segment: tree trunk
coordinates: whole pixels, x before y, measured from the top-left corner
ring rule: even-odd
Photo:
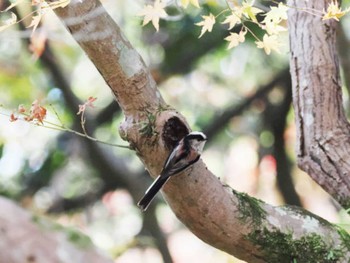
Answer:
[[[291,0],[288,5],[295,7],[290,9],[288,22],[290,35],[290,41],[291,57],[290,61],[293,86],[293,102],[295,114],[297,131],[297,157],[299,167],[305,171],[336,200],[346,209],[350,208],[350,135],[349,124],[346,118],[342,104],[341,82],[339,72],[339,61],[335,45],[337,21],[333,20],[322,21],[320,17],[301,11],[309,9],[326,10],[330,1],[320,0],[301,1]]]

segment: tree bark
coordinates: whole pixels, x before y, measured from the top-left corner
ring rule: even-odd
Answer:
[[[330,20],[322,21],[320,17],[299,10],[326,10],[330,1],[322,0],[303,1],[291,0],[288,4],[297,8],[290,8],[288,21],[290,36],[291,57],[290,61],[293,86],[293,101],[297,131],[297,158],[299,167],[305,171],[336,200],[346,209],[350,208],[350,135],[349,124],[346,118],[342,104],[341,82],[339,72],[339,61],[336,49],[336,20]]]
[[[345,242],[350,240],[346,232],[316,216],[299,209],[290,207],[274,207],[225,186],[207,168],[201,159],[193,167],[171,179],[164,188],[163,194],[177,217],[196,235],[208,244],[249,262],[292,262],[295,258],[298,262],[325,262],[324,258],[333,257],[341,262],[350,257],[349,244]],[[86,0],[81,3],[77,1],[62,9],[56,9],[55,11],[106,81],[116,98],[125,116],[125,121],[121,124],[120,131],[121,136],[130,143],[153,177],[159,173],[166,158],[176,142],[190,130],[184,117],[165,103],[156,87],[155,83],[141,58],[125,38],[118,27],[97,0]]]

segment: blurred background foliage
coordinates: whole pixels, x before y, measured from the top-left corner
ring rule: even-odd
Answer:
[[[0,105],[0,194],[15,200],[25,207],[64,225],[75,228],[89,235],[94,244],[115,258],[115,262],[241,262],[205,244],[190,233],[175,217],[160,196],[145,214],[141,214],[135,204],[150,184],[151,179],[134,153],[124,149],[97,144],[73,134],[40,127],[24,122],[9,122],[8,115],[21,104],[28,108],[36,98],[49,110],[47,119],[81,131],[78,106],[90,96],[97,97],[96,108],[88,110],[86,127],[91,135],[107,142],[125,144],[118,135],[118,126],[123,117],[107,86],[97,71],[53,13],[47,13],[37,31],[46,36],[45,51],[37,60],[30,51],[29,39],[31,32],[24,28],[31,22],[29,18],[1,33],[0,44]],[[209,138],[203,157],[207,165],[221,180],[237,190],[242,191],[275,205],[289,204],[302,206],[326,219],[346,227],[349,219],[320,187],[296,167],[294,150],[295,140],[294,120],[291,105],[292,98],[289,71],[287,33],[284,40],[285,45],[283,54],[265,55],[263,50],[257,49],[253,39],[248,37],[245,43],[229,51],[223,38],[228,35],[227,26],[217,22],[212,33],[207,33],[199,40],[200,28],[193,24],[201,20],[200,15],[210,12],[217,13],[225,7],[225,1],[211,1],[200,10],[190,7],[184,12],[171,2],[167,12],[171,15],[169,19],[160,23],[160,31],[156,33],[151,25],[140,27],[140,18],[135,15],[143,6],[144,1],[118,1],[106,0],[102,3],[119,25],[128,39],[140,53],[149,67],[166,101],[185,116],[193,129],[205,131]],[[344,105],[349,112],[347,65],[349,61],[349,19],[345,16],[339,29],[339,46],[344,76]],[[20,17],[30,12],[30,5],[21,5],[15,11]],[[1,10],[7,7],[7,2],[0,2]],[[269,2],[263,1],[260,6],[265,9]],[[262,33],[255,27],[254,31],[258,36]],[[231,29],[238,32],[239,28]]]

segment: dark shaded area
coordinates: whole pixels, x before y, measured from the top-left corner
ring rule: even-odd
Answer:
[[[275,141],[273,148],[273,154],[276,160],[277,168],[277,180],[278,186],[286,203],[292,205],[302,206],[300,199],[298,195],[295,190],[291,172],[292,166],[291,162],[288,157],[286,151],[285,146],[285,142],[284,133],[286,126],[286,121],[287,115],[289,111],[292,100],[292,92],[291,79],[287,78],[285,83],[286,93],[281,105],[279,105],[272,110],[271,126]]]
[[[278,187],[283,197],[286,204],[301,206],[302,205],[299,197],[295,190],[291,174],[292,164],[288,157],[285,147],[285,141],[284,134],[287,122],[287,116],[291,106],[292,98],[292,87],[290,75],[288,75],[278,84],[282,85],[278,88],[283,90],[283,99],[276,105],[267,100],[268,105],[267,106],[264,115],[265,119],[264,126],[270,129],[274,138],[274,143],[271,150],[276,162],[277,181]]]
[[[164,62],[160,65],[159,69],[161,69],[162,75],[185,74],[191,70],[200,58],[212,51],[216,50],[225,46],[227,44],[222,40],[228,33],[224,26],[217,28],[210,33],[205,35],[200,39],[198,39],[200,28],[194,24],[202,19],[185,16],[181,22],[181,26],[177,30],[176,34],[172,34],[161,44],[165,50],[165,55]]]
[[[180,119],[176,117],[171,117],[165,124],[163,129],[162,138],[168,148],[168,149],[172,149],[176,146],[177,142],[187,135],[189,132],[187,128]]]

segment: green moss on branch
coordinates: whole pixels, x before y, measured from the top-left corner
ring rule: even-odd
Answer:
[[[260,200],[250,196],[247,194],[238,192],[232,189],[233,193],[238,199],[239,219],[243,221],[244,222],[246,222],[250,220],[253,225],[256,226],[260,225],[262,222],[266,217],[266,212],[262,207],[263,202]]]
[[[253,230],[247,237],[252,243],[259,246],[266,258],[266,262],[273,263],[287,262],[296,263],[308,263],[315,262],[326,263],[345,262],[343,247],[335,247],[325,242],[323,236],[313,233],[303,236],[299,239],[293,238],[293,233],[284,233],[276,229],[271,230],[264,228],[261,230]]]

